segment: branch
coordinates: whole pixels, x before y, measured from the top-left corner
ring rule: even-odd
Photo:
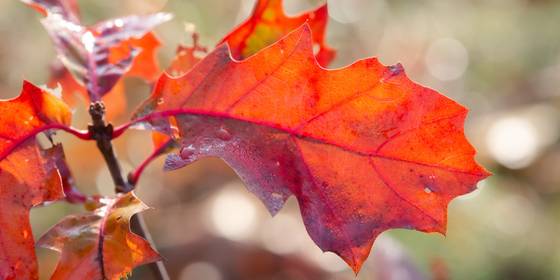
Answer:
[[[101,102],[95,102],[90,105],[89,112],[92,118],[93,124],[88,126],[89,132],[94,140],[96,140],[98,149],[100,150],[107,164],[116,189],[114,190],[118,193],[124,193],[132,191],[133,187],[125,182],[123,178],[121,168],[113,149],[112,144],[113,126],[110,124],[106,124],[104,119],[105,111],[105,105]]]
[[[101,100],[90,104],[89,112],[92,119],[92,124],[88,126],[88,133],[92,139],[96,140],[98,148],[102,154],[106,162],[115,186],[115,192],[120,193],[126,193],[134,190],[134,186],[126,182],[123,177],[121,168],[114,151],[111,142],[114,137],[113,126],[105,123],[105,107]],[[153,245],[153,242],[140,212],[132,217],[133,230]],[[158,262],[149,264],[157,280],[169,280],[168,274],[162,262]]]

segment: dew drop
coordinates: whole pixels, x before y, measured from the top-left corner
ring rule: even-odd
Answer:
[[[424,192],[428,194],[431,193],[432,193],[432,191],[429,187],[425,187],[424,190]]]
[[[280,166],[280,162],[278,161],[277,160],[275,164],[278,168]]]
[[[283,195],[279,193],[273,192],[271,195],[274,200],[279,200],[283,199]]]
[[[23,238],[26,239],[29,237],[29,232],[27,230],[23,230]]]
[[[182,148],[180,152],[180,157],[184,160],[190,158],[196,151],[196,150],[192,145],[188,145],[190,146],[184,147]]]
[[[222,127],[217,131],[216,135],[218,138],[224,141],[228,141],[232,139],[232,135],[231,134],[226,128]]]
[[[157,104],[160,105],[164,103],[164,99],[161,97],[157,99]]]

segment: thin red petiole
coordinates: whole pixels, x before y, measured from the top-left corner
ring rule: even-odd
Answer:
[[[83,140],[92,140],[92,137],[90,132],[86,130],[78,130],[71,127],[63,126],[59,126],[61,127],[54,127],[54,128],[63,130]]]
[[[128,175],[128,181],[131,185],[135,186],[138,181],[145,168],[154,160],[163,153],[163,151],[167,149],[169,145],[169,143],[173,140],[169,140],[169,141],[161,145],[155,149],[154,150],[139,166]]]
[[[56,129],[62,130],[67,132],[83,140],[92,140],[90,133],[86,131],[82,131],[60,124],[51,124],[49,125],[43,126],[35,129],[30,132],[24,137],[18,140],[17,142],[10,146],[0,154],[0,160],[6,158],[10,154],[22,143],[34,137],[38,134],[47,130]]]
[[[114,128],[112,135],[112,139],[118,138],[120,136],[128,129],[134,124],[138,122],[137,121],[133,121],[124,124],[118,127]]]

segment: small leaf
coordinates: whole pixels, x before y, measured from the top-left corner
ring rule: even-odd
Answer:
[[[176,50],[176,54],[170,65],[167,69],[166,72],[173,76],[180,76],[188,72],[194,65],[200,61],[207,52],[207,48],[204,47],[199,44],[199,35],[193,31],[192,36],[192,46],[179,45]]]
[[[78,103],[78,98],[81,98],[85,104],[89,104],[89,97],[85,88],[76,81],[74,77],[60,62],[56,61],[51,67],[51,76],[47,85],[52,88],[56,88],[60,85],[62,89],[62,98],[66,104],[67,104],[74,109]],[[127,104],[124,81],[121,78],[108,93],[101,98],[104,104],[110,104],[106,109],[106,119],[110,121],[115,119],[126,111]]]
[[[313,39],[309,25],[305,24],[273,45],[242,61],[234,60],[225,45],[217,48],[183,76],[175,78],[165,75],[160,78],[152,95],[137,112],[135,122],[149,121],[152,127],[175,137],[182,147],[181,153],[169,157],[165,167],[177,168],[204,157],[215,156],[224,159],[246,183],[249,190],[256,194],[274,215],[291,194],[297,198],[307,231],[321,249],[337,253],[357,272],[366,258],[376,237],[383,231],[393,228],[403,228],[445,233],[447,220],[447,205],[453,198],[473,191],[478,181],[488,176],[488,172],[474,161],[475,150],[465,138],[463,126],[467,111],[464,107],[434,91],[409,81],[400,65],[386,67],[373,58],[361,60],[345,68],[328,70],[319,66],[313,53]]]
[[[21,0],[21,1],[37,10],[46,17],[49,13],[53,14],[57,14],[73,22],[79,22],[79,12],[78,5],[76,0]]]
[[[56,144],[51,148],[46,151],[45,157],[54,162],[59,172],[61,179],[65,198],[68,202],[73,203],[85,203],[88,198],[77,189],[74,178],[67,163],[62,144]]]
[[[69,216],[65,218],[51,229],[38,241],[36,245],[57,251],[61,253],[61,258],[51,279],[104,279],[117,280],[127,276],[135,267],[148,263],[157,261],[161,258],[158,253],[153,250],[148,242],[130,231],[130,220],[133,215],[149,208],[132,193],[128,193],[114,198],[108,198],[101,200],[106,204],[91,213]]]
[[[92,93],[96,99],[100,95],[103,102],[112,105],[107,108],[107,119],[112,120],[126,110],[126,100],[121,76],[136,77],[152,82],[158,77],[161,71],[157,62],[156,53],[160,46],[160,41],[150,29],[155,25],[169,19],[169,14],[158,14],[142,17],[133,16],[105,21],[88,28],[80,24],[77,3],[73,0],[21,0],[25,3],[37,9],[44,15],[49,16],[42,21],[57,47],[57,51],[63,64],[55,63],[51,69],[51,76],[48,85],[55,88],[59,83],[62,87],[63,99],[73,108],[76,103],[76,94],[83,97],[86,103],[90,103],[90,95],[83,84],[95,84],[88,91],[100,91],[100,94]],[[86,42],[93,52],[95,48],[95,54],[90,54],[85,47]],[[95,34],[103,34],[97,40]]]
[[[138,76],[152,80],[160,72],[154,54],[159,45],[159,41],[150,31],[155,26],[169,20],[171,15],[163,13],[159,13],[143,16],[131,16],[104,21],[91,27],[86,27],[77,22],[71,21],[58,14],[49,13],[41,22],[53,40],[60,60],[73,75],[78,83],[86,86],[90,101],[98,101],[114,87],[123,75],[130,72],[131,76]]]
[[[290,32],[307,22],[313,32],[313,45],[318,47],[316,55],[317,59],[320,65],[327,66],[334,58],[336,52],[326,45],[325,40],[325,31],[328,19],[327,3],[314,10],[306,12],[294,17],[289,17],[284,13],[282,0],[258,0],[250,18],[225,37],[221,42],[227,42],[231,49],[233,57],[239,60],[244,59],[254,54],[260,50],[274,43]]]

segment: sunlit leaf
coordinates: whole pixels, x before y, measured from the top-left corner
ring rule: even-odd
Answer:
[[[166,167],[170,169],[181,167],[203,157],[216,156],[225,160],[265,204],[272,214],[276,213],[290,195],[296,195],[305,225],[311,237],[322,250],[336,252],[357,272],[369,253],[376,236],[387,229],[402,228],[444,233],[447,221],[447,205],[453,198],[472,191],[478,181],[489,174],[474,161],[475,151],[465,138],[463,126],[467,110],[455,102],[434,91],[414,83],[408,79],[400,65],[385,67],[374,58],[361,60],[345,68],[334,70],[327,70],[319,66],[313,53],[313,40],[310,27],[306,24],[268,48],[243,61],[234,60],[225,45],[217,48],[183,76],[175,78],[165,75],[160,78],[152,95],[137,112],[135,122],[148,121],[152,127],[168,133],[176,126],[175,138],[182,146],[180,154],[169,156]]]
[[[149,208],[132,193],[128,193],[114,198],[107,198],[100,200],[105,204],[93,212],[79,215],[68,216],[52,228],[37,242],[38,246],[46,247],[61,253],[60,260],[51,279],[103,279],[118,280],[131,273],[134,267],[159,260],[159,254],[153,250],[148,242],[130,231],[130,220],[133,215]]]
[[[50,128],[62,128],[69,124],[71,115],[68,107],[54,95],[25,81],[20,97],[10,100],[0,101],[0,229],[0,279],[37,279],[37,267],[34,246],[33,236],[29,222],[29,212],[32,207],[48,201],[58,200],[64,196],[60,176],[57,170],[57,162],[52,158],[62,156],[58,154],[63,150],[42,151],[36,143],[35,135],[42,131],[47,133]]]
[[[312,30],[314,47],[317,47],[316,54],[317,60],[321,65],[326,66],[333,60],[336,52],[326,45],[325,40],[325,35],[328,18],[327,3],[314,10],[306,12],[294,17],[290,17],[285,14],[282,0],[258,0],[251,17],[225,37],[221,42],[227,42],[230,46],[233,57],[237,59],[244,59],[254,54],[265,47],[271,45],[290,32],[307,22]]]

